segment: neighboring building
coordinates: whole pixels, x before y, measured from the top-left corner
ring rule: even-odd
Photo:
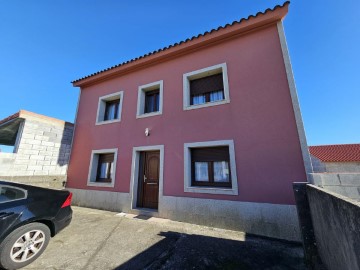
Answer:
[[[360,144],[346,144],[342,145],[334,145],[310,146],[309,149],[314,173],[310,175],[310,182],[325,189],[342,195],[355,200],[360,201]]]
[[[284,5],[213,30],[184,41],[74,81],[73,85],[81,88],[71,159],[69,167],[67,188],[73,192],[75,204],[96,208],[150,215],[211,226],[240,230],[250,233],[298,241],[300,237],[292,183],[296,181],[304,182],[312,170],[283,28],[282,20],[287,13],[289,2]]]
[[[311,155],[311,159],[313,167],[313,172],[343,173],[360,173],[360,144],[345,144],[341,145],[331,145],[313,146],[309,146],[309,151]]]
[[[0,145],[13,146],[13,153],[0,152],[0,179],[15,181],[41,186],[61,188],[66,180],[67,167],[70,155],[73,130],[73,124],[57,119],[34,113],[22,110],[0,121]]]

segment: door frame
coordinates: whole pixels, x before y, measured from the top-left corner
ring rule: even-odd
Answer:
[[[143,209],[137,207],[138,185],[139,174],[140,158],[140,153],[150,151],[160,151],[159,177],[159,189],[158,210],[154,209],[153,211],[159,211],[163,195],[163,181],[164,159],[164,145],[155,145],[151,146],[145,146],[133,147],[132,161],[131,172],[130,189],[131,203],[131,209]]]

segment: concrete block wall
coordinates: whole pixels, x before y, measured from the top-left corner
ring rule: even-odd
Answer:
[[[325,164],[321,162],[321,160],[312,155],[310,155],[312,165],[313,169],[313,172],[318,173],[326,172],[326,168]]]
[[[12,154],[6,153],[0,153],[0,178],[12,181],[17,181],[44,186],[48,186],[61,188],[66,180],[67,169],[70,156],[73,131],[73,124],[61,121],[51,121],[47,119],[43,119],[34,117],[27,117],[19,131],[19,136],[18,145],[15,146],[17,152]]]
[[[14,165],[15,161],[16,154],[12,153],[4,153],[0,152],[0,178],[2,174],[2,172],[7,172],[12,170]]]
[[[326,172],[331,173],[360,173],[360,162],[325,162]]]
[[[360,173],[314,173],[310,175],[310,182],[315,185],[324,189],[347,197],[355,200],[360,201]]]
[[[360,173],[360,162],[323,162],[319,159],[312,155],[310,155],[314,173],[326,173],[324,172],[331,173]]]

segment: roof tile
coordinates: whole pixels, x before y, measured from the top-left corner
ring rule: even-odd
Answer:
[[[309,146],[309,150],[310,154],[314,156],[324,162],[360,162],[360,144],[345,144],[341,145],[333,145],[313,146]]]
[[[211,30],[186,39],[186,40],[175,43],[163,48],[150,52],[138,57],[132,59],[121,63],[102,70],[72,81],[72,83],[75,83],[88,78],[107,71],[116,68],[133,62],[138,60],[155,54],[180,45],[201,37],[205,36],[218,31],[225,28],[230,27],[236,24],[239,24],[252,18],[254,18],[260,15],[262,15],[275,10],[279,8],[281,8],[290,3],[290,1],[286,1],[281,5],[276,5],[273,9],[269,8],[264,11],[265,12],[259,12],[255,14],[257,15],[251,15],[246,18],[242,18],[237,21],[233,21],[230,25],[229,23],[224,26],[220,26],[215,29],[211,29]]]

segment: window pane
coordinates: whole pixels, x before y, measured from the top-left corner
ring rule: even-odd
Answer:
[[[154,111],[154,102],[155,104],[154,96],[152,95],[148,96],[150,95],[146,96],[146,109],[145,113],[149,113]]]
[[[159,90],[154,90],[156,91],[151,91],[146,93],[145,96],[145,108],[144,113],[148,113],[155,112],[159,111]]]
[[[118,119],[119,117],[118,118],[119,110],[119,103],[116,103],[114,107],[114,115],[113,113],[114,117],[113,119]]]
[[[153,111],[159,111],[159,99],[160,97],[158,92],[155,96],[155,110]]]
[[[99,178],[108,178],[107,175],[107,174],[109,163],[101,163],[100,166],[99,174]]]
[[[223,92],[222,90],[220,91],[215,91],[210,93],[210,102],[221,100],[225,99],[224,98],[223,96]]]
[[[103,182],[110,182],[111,180],[113,168],[114,158],[114,154],[99,154],[99,158],[98,163],[96,181]]]
[[[115,104],[111,104],[109,107],[109,118],[107,119],[111,120],[109,119],[114,119],[115,111]]]
[[[104,121],[109,120],[111,120],[118,119],[119,109],[119,104],[120,100],[113,100],[115,101],[110,101],[106,103],[104,119]]]
[[[214,182],[229,182],[230,179],[229,174],[229,163],[225,161],[220,161],[222,162],[215,162],[213,163],[214,177]]]
[[[208,168],[208,163],[206,162],[195,162],[195,181],[207,182],[209,181]]]
[[[0,203],[6,202],[14,200],[22,199],[26,197],[26,193],[23,190],[12,187],[6,186],[0,186]]]
[[[206,96],[204,95],[196,95],[192,97],[192,103],[193,105],[202,104],[206,102]]]

